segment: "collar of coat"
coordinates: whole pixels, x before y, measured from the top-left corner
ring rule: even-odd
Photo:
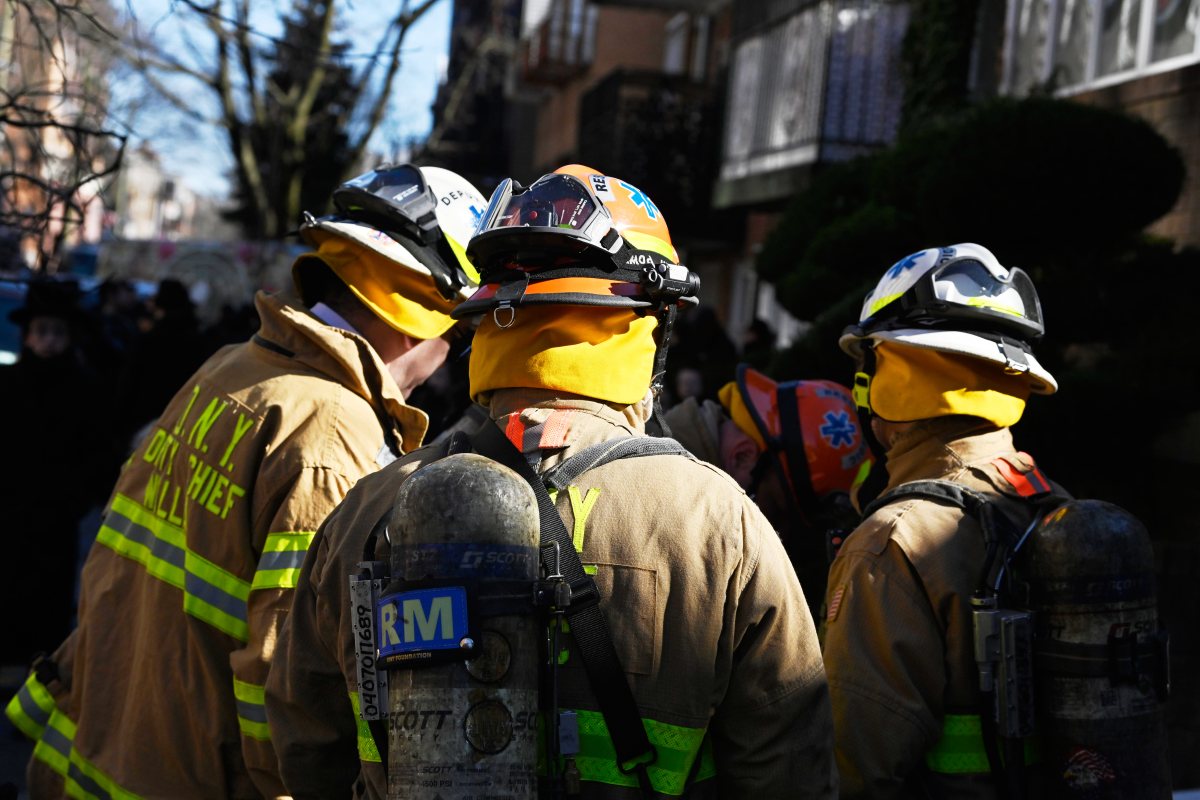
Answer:
[[[998,456],[1011,454],[1015,451],[1010,428],[996,428],[985,421],[968,417],[946,417],[919,424],[896,439],[888,453],[887,466],[889,480],[885,491],[910,481],[940,478],[956,473],[964,468],[984,466]]]
[[[419,447],[429,425],[427,415],[421,410],[406,404],[399,388],[376,352],[364,338],[356,333],[327,325],[304,308],[299,299],[290,293],[268,294],[260,291],[254,299],[261,322],[259,337],[284,350],[300,363],[336,381],[371,404],[383,419],[391,420],[404,453]]]
[[[595,443],[622,436],[644,435],[646,422],[653,411],[649,393],[639,404],[623,406],[554,390],[518,388],[497,390],[491,395],[489,411],[492,417],[518,449],[527,454],[537,454],[548,459],[544,463],[548,468],[557,456],[565,457],[572,452]]]

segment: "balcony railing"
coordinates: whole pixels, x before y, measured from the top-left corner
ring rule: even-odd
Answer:
[[[524,36],[521,45],[522,80],[534,85],[559,85],[585,72],[594,59],[597,10],[588,0],[553,0],[545,18]]]

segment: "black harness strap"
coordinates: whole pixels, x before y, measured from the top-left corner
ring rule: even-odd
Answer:
[[[695,457],[679,442],[671,438],[638,436],[607,440],[587,447],[541,475],[542,482],[558,490],[565,488],[585,472],[619,459],[658,455],[681,455],[694,461]]]
[[[657,753],[649,741],[637,706],[612,641],[605,615],[599,605],[600,594],[592,577],[586,574],[570,535],[543,482],[524,457],[495,425],[485,425],[471,438],[475,451],[510,468],[528,482],[537,496],[542,538],[542,568],[551,575],[557,566],[571,587],[571,600],[565,614],[582,657],[586,673],[612,738],[619,769],[626,774],[635,774],[644,796],[653,797],[653,788],[646,768],[657,759]],[[558,544],[559,564],[550,563],[553,544]]]
[[[1010,523],[1003,526],[1004,533],[1008,535],[1008,541],[1002,541],[1001,532],[994,507],[981,493],[959,484],[943,480],[921,480],[902,484],[871,502],[863,511],[863,519],[867,518],[884,506],[910,498],[923,498],[956,506],[979,523],[983,533],[986,555],[978,586],[992,587],[997,571],[1003,566],[1003,558],[998,559],[1001,547],[1015,545],[1014,530]]]
[[[780,416],[780,424],[783,454],[786,458],[791,487],[800,514],[807,521],[817,507],[817,500],[811,481],[811,477],[795,389],[789,386],[777,389],[776,403]]]

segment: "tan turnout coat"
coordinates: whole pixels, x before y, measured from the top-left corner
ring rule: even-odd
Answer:
[[[935,775],[926,768],[926,756],[942,736],[946,715],[978,715],[977,678],[969,600],[977,584],[985,556],[982,532],[976,521],[957,508],[926,498],[899,500],[872,513],[846,540],[831,568],[827,592],[823,649],[833,703],[838,765],[844,798],[884,798],[898,797],[995,798],[995,790],[989,775]],[[945,479],[982,492],[1014,519],[1032,519],[1034,514],[993,462],[1000,456],[1021,472],[1035,467],[1030,457],[1016,452],[1009,429],[996,429],[978,419],[957,417],[920,424],[896,441],[888,454],[888,490],[914,480]],[[932,783],[936,789],[929,796],[921,786]]]
[[[615,461],[587,472],[557,496],[557,506],[580,548],[582,561],[593,566],[616,648],[644,719],[708,737],[712,753],[685,791],[691,797],[826,797],[836,794],[828,695],[814,627],[799,584],[775,532],[741,490],[718,469],[674,454]],[[286,784],[296,797],[330,798],[350,795],[385,797],[386,783],[378,752],[373,754],[369,732],[356,718],[349,695],[357,690],[348,579],[369,532],[389,511],[397,489],[407,476],[445,451],[430,446],[363,480],[322,527],[304,566],[289,622],[267,684],[267,709]],[[531,390],[503,390],[492,396],[491,417],[544,471],[588,445],[616,437],[643,435],[644,408],[617,409],[601,402]],[[561,674],[563,707],[596,711],[574,643]],[[582,798],[635,798],[637,791],[584,779]]]
[[[250,342],[219,350],[180,390],[122,471],[83,573],[78,627],[55,655],[61,677],[45,686],[32,677],[8,711],[39,742],[29,771],[32,797],[65,796],[189,798],[250,798],[283,794],[263,707],[263,686],[304,554],[318,525],[358,479],[395,457],[388,453],[418,447],[428,423],[423,412],[405,405],[396,385],[369,344],[358,335],[323,324],[293,300],[261,294],[255,299],[263,326]]]

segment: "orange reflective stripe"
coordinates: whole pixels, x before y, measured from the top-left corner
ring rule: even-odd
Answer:
[[[1025,473],[1020,471],[1004,457],[999,457],[990,462],[996,467],[1003,477],[1017,492],[1021,497],[1030,497],[1049,490],[1049,485],[1045,478],[1036,467]]]
[[[549,449],[565,447],[567,443],[567,435],[569,431],[569,424],[572,412],[554,409],[546,420],[537,447],[541,449]]]
[[[562,293],[576,293],[629,296],[641,293],[641,287],[637,284],[621,281],[594,278],[578,277],[554,279],[531,283],[526,290],[525,294]]]
[[[509,440],[518,450],[523,452],[523,442],[526,425],[521,419],[521,411],[519,410],[510,416],[505,429],[505,435]]]
[[[1033,458],[1028,454],[1020,451],[1020,455],[1034,465],[1030,471],[1026,473],[1027,477],[1039,493],[1050,491],[1051,487],[1049,481],[1036,465]]]
[[[602,295],[631,296],[639,294],[642,290],[638,284],[629,282],[587,277],[567,277],[529,283],[524,292],[525,295],[533,295],[555,293],[572,293]],[[484,300],[493,298],[502,284],[485,284],[472,295],[471,300]]]

